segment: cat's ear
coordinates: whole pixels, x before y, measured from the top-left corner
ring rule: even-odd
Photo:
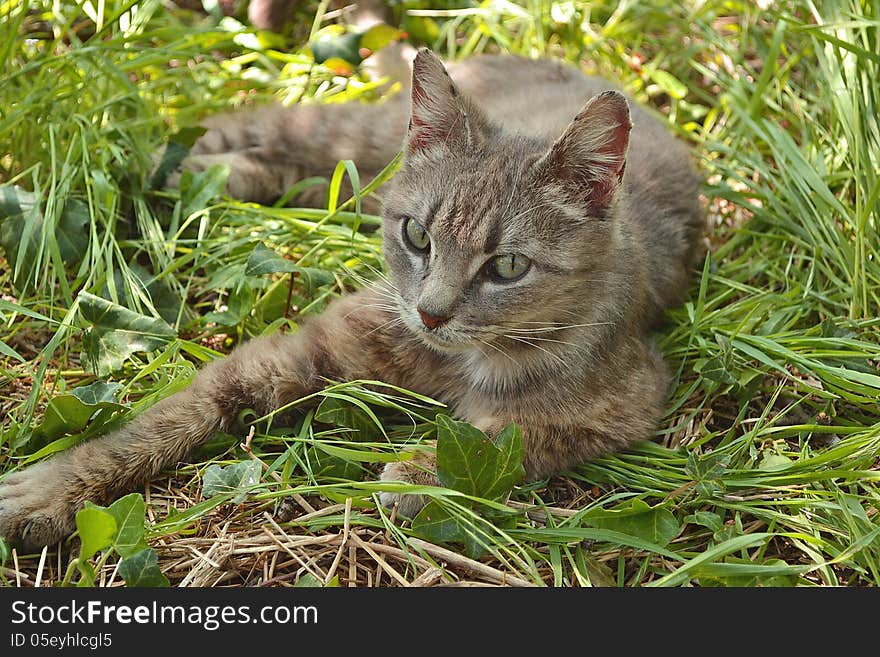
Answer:
[[[583,203],[587,212],[593,215],[600,214],[609,207],[624,173],[630,132],[632,126],[627,99],[618,91],[606,91],[590,99],[550,150],[535,165],[542,182],[559,185],[577,202]]]
[[[465,149],[474,146],[478,136],[477,132],[482,119],[477,110],[462,97],[439,58],[425,48],[418,52],[413,63],[412,82],[412,108],[408,132],[405,142],[405,150],[408,155],[423,153],[442,147],[450,150]]]

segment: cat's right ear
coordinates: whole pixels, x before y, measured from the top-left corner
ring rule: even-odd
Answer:
[[[589,215],[599,215],[606,211],[614,198],[614,194],[624,175],[629,138],[632,125],[628,104],[624,95],[616,91],[608,91],[591,98],[561,136],[535,166],[542,183],[561,187],[573,202],[582,204]]]
[[[418,52],[413,63],[412,80],[412,108],[408,132],[405,142],[406,155],[424,154],[442,148],[452,150],[472,147],[477,136],[475,128],[476,112],[462,97],[439,58],[426,48]]]

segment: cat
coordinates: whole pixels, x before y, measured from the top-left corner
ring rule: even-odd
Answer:
[[[365,176],[382,168],[403,147],[403,165],[383,191],[383,241],[390,280],[338,298],[294,334],[255,338],[202,370],[189,388],[161,401],[122,428],[5,477],[0,485],[0,536],[29,548],[56,542],[74,530],[74,515],[87,499],[101,504],[137,487],[181,460],[220,429],[230,429],[243,407],[265,413],[322,388],[328,380],[372,379],[417,391],[447,403],[452,414],[494,436],[511,421],[523,429],[527,479],[538,480],[652,436],[662,414],[669,384],[665,363],[648,336],[666,309],[681,302],[699,251],[702,215],[698,198],[699,181],[686,146],[673,137],[659,117],[629,101],[607,81],[586,76],[566,64],[487,54],[447,65],[426,49],[415,56],[408,92],[378,104],[301,105],[215,119],[185,165],[195,169],[219,162],[230,165],[229,193],[256,201],[278,198],[298,177],[330,173],[338,159],[353,158]],[[437,485],[433,458],[427,453],[386,465],[381,479]],[[379,501],[412,518],[426,500],[388,492]]]

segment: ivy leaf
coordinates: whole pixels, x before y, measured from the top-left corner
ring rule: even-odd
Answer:
[[[36,263],[37,244],[36,234],[42,219],[35,195],[17,186],[3,185],[0,189],[0,244],[6,253],[6,258],[14,274],[13,283],[20,292],[30,279]]]
[[[695,511],[692,517],[689,517],[687,521],[691,521],[701,526],[705,527],[714,533],[722,529],[724,523],[722,517],[717,513],[709,511]]]
[[[162,319],[170,324],[176,321],[181,312],[181,305],[184,305],[182,318],[191,318],[192,312],[181,299],[179,294],[170,287],[166,280],[153,277],[146,268],[135,262],[128,265],[128,272],[132,278],[128,279],[120,270],[113,271],[113,280],[115,285],[116,301],[121,305],[129,308],[132,304],[132,296],[128,291],[130,283],[141,286],[149,296],[153,307]],[[112,298],[108,280],[102,287],[98,296],[107,299]]]
[[[54,232],[62,259],[66,264],[79,263],[82,258],[83,254],[87,252],[89,243],[89,232],[88,227],[91,221],[90,211],[87,205],[78,199],[72,198],[67,200],[60,216]]]
[[[434,542],[448,543],[463,539],[464,534],[457,519],[452,516],[451,512],[442,506],[435,500],[431,500],[426,504],[413,521],[413,527],[423,537]]]
[[[199,173],[194,173],[190,171],[182,171],[179,187],[181,196],[182,216],[187,217],[193,213],[202,210],[214,199],[222,194],[225,190],[226,182],[230,172],[229,167],[224,165],[214,165]]]
[[[470,514],[465,511],[454,511],[441,505],[437,500],[431,500],[413,520],[412,527],[420,536],[433,542],[448,543],[461,543],[467,556],[476,560],[483,555],[488,538],[497,534],[495,528],[510,528],[515,521],[515,511],[508,514],[485,508],[482,515]]]
[[[158,189],[164,186],[169,175],[177,169],[189,153],[196,140],[207,132],[206,128],[198,126],[182,128],[170,138],[164,150],[160,160],[150,179],[149,188]]]
[[[119,383],[97,381],[88,385],[75,388],[69,393],[78,399],[83,403],[89,405],[97,405],[103,403],[110,403],[117,405],[116,400],[116,396],[123,386]]]
[[[272,273],[289,273],[294,272],[300,275],[303,281],[310,291],[317,287],[333,283],[334,279],[332,274],[321,269],[299,266],[291,260],[285,258],[260,242],[256,246],[248,258],[245,269],[245,276],[259,276]]]
[[[117,531],[117,526],[115,518],[107,509],[87,504],[85,508],[76,513],[76,525],[81,541],[81,545],[79,557],[80,562],[90,559],[94,554],[111,546]]]
[[[725,487],[723,476],[731,459],[730,455],[719,452],[712,452],[700,457],[692,450],[688,456],[688,460],[685,469],[697,484],[696,489],[699,494],[704,497],[712,497],[723,491]]]
[[[727,366],[726,359],[721,354],[708,359],[700,359],[694,364],[693,369],[702,375],[704,379],[720,384],[729,384],[736,383],[736,380],[730,372]]]
[[[146,515],[145,503],[142,495],[138,493],[132,493],[117,500],[106,510],[116,519],[117,531],[113,539],[113,547],[123,558],[128,557],[142,550],[147,547],[144,537],[144,527]]]
[[[53,235],[62,259],[67,264],[77,264],[88,249],[90,232],[86,229],[91,220],[88,205],[77,199],[68,199],[54,225],[48,232],[44,226],[45,220],[39,205],[39,200],[35,194],[13,185],[0,186],[0,246],[4,249],[8,261],[14,272],[13,285],[21,292],[30,284],[38,261],[37,255],[40,249],[41,234],[46,231]]]
[[[146,548],[124,558],[119,565],[119,573],[129,587],[169,587],[169,581],[159,569],[157,553],[151,548]]]
[[[520,430],[514,425],[508,425],[501,433],[495,443],[480,430],[465,422],[459,422],[441,414],[437,419],[438,436],[437,451],[438,478],[443,486],[471,495],[494,500],[503,499],[518,482],[524,478],[525,472],[522,464],[524,448]]]
[[[327,396],[323,399],[315,413],[314,419],[318,422],[340,428],[351,429],[349,436],[352,441],[365,442],[380,440],[383,436],[381,428],[361,409],[339,398]]]
[[[323,582],[313,575],[307,572],[300,576],[295,582],[294,587],[317,588],[323,588]]]
[[[260,462],[255,460],[246,460],[223,467],[215,464],[210,466],[206,471],[203,480],[203,496],[207,498],[223,493],[237,492],[232,500],[235,504],[243,502],[251,488],[259,482],[262,470]]]
[[[96,382],[90,385],[72,389],[70,393],[57,396],[50,401],[46,408],[43,420],[35,433],[51,441],[65,434],[81,432],[99,411],[106,410],[106,417],[117,411],[125,410],[127,407],[115,401],[115,394],[123,387],[119,384],[113,383]]]
[[[335,62],[329,60],[337,60],[348,65],[348,70],[359,64],[363,59],[359,52],[361,45],[362,34],[353,32],[340,32],[336,30],[329,30],[312,41],[309,45],[316,63],[325,65],[336,69]]]
[[[636,499],[627,505],[613,509],[596,509],[586,514],[584,519],[590,525],[599,529],[605,529],[640,538],[661,546],[665,546],[678,534],[680,527],[676,518],[668,509],[662,506],[651,507],[642,500]]]
[[[332,454],[327,451],[316,446],[311,446],[306,449],[304,456],[311,470],[316,477],[325,478],[333,478],[348,481],[359,481],[363,478],[364,472],[363,468],[351,460]]]
[[[145,316],[114,303],[86,292],[80,292],[78,296],[80,313],[83,319],[90,324],[85,333],[83,340],[83,359],[97,375],[104,376],[121,368],[125,360],[135,352],[151,352],[167,344],[177,336],[175,330],[160,319]]]
[[[508,425],[494,442],[480,430],[465,422],[460,422],[440,414],[437,418],[437,474],[442,485],[472,496],[497,501],[505,499],[513,488],[525,475],[523,464],[524,448],[520,430],[515,424]],[[485,551],[481,535],[489,534],[493,527],[509,527],[515,520],[516,512],[505,513],[470,500],[456,500],[474,513],[448,507],[438,500],[431,500],[412,521],[412,528],[420,535],[432,541],[462,543],[469,558],[477,558]]]

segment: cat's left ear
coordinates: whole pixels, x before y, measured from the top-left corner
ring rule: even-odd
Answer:
[[[412,107],[409,128],[405,143],[406,154],[411,155],[429,152],[440,148],[451,151],[472,148],[480,142],[485,122],[481,112],[462,96],[448,74],[441,60],[427,49],[421,49],[413,61],[412,86]]]
[[[609,207],[624,173],[630,132],[632,125],[627,100],[619,91],[606,91],[590,99],[550,150],[534,166],[543,184],[560,184],[575,202],[584,202],[586,211],[592,215],[600,214]]]

